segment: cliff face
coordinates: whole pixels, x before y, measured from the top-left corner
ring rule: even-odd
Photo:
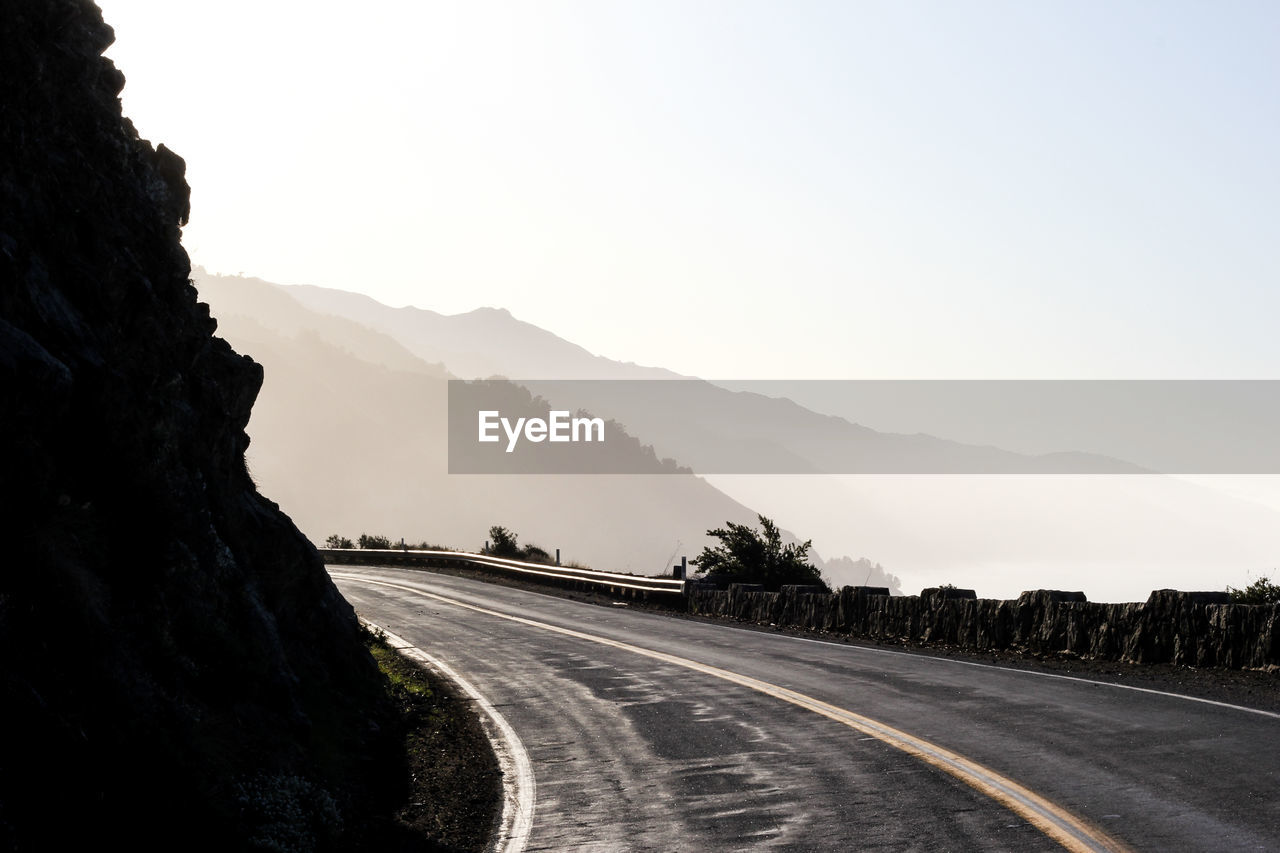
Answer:
[[[359,641],[354,614],[329,581],[314,550],[275,505],[257,493],[244,465],[245,426],[263,377],[260,367],[213,335],[216,326],[188,280],[191,266],[178,238],[190,206],[181,157],[141,140],[119,109],[123,75],[101,55],[114,36],[94,5],[80,0],[0,0],[0,425],[0,699],[6,726],[0,758],[0,848],[52,848],[80,832],[97,839],[120,837],[140,846],[166,839],[178,846],[240,846],[262,830],[262,799],[287,801],[326,824],[299,829],[319,842],[334,833],[343,807],[362,791],[383,708],[376,669]]]

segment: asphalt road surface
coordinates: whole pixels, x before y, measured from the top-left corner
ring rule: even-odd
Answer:
[[[399,635],[462,674],[503,716],[526,750],[536,782],[527,850],[671,851],[788,850],[1264,850],[1280,848],[1280,716],[1170,695],[874,648],[823,642],[584,603],[480,581],[413,570],[331,566],[336,583],[361,616]]]

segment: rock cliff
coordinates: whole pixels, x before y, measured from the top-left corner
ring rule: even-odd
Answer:
[[[299,816],[285,832],[303,847],[339,843],[344,810],[377,789],[365,776],[382,743],[379,721],[386,714],[376,668],[360,642],[354,614],[326,576],[317,554],[275,504],[258,494],[244,465],[245,425],[263,376],[259,366],[214,335],[216,325],[189,282],[190,263],[178,240],[190,206],[183,159],[140,138],[119,107],[123,75],[102,54],[114,37],[95,6],[85,0],[0,0],[0,428],[0,701],[6,726],[0,758],[0,849],[69,849],[71,843],[123,838],[134,848],[234,848],[269,842],[273,808]]]

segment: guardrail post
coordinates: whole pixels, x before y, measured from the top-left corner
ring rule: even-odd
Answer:
[[[561,564],[561,555],[560,548],[556,548],[556,553],[555,564],[560,567]]]
[[[673,578],[683,580],[687,578],[687,556],[682,556],[680,564],[673,566]]]

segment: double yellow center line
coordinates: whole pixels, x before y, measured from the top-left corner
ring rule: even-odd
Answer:
[[[334,578],[397,589],[447,604],[553,633],[619,649],[730,682],[819,714],[907,753],[956,778],[1014,812],[1069,851],[1129,851],[1127,847],[1104,832],[999,773],[949,750],[878,721],[798,692],[748,676],[674,655],[641,647],[604,637],[478,606],[409,586],[350,574],[333,572]]]

